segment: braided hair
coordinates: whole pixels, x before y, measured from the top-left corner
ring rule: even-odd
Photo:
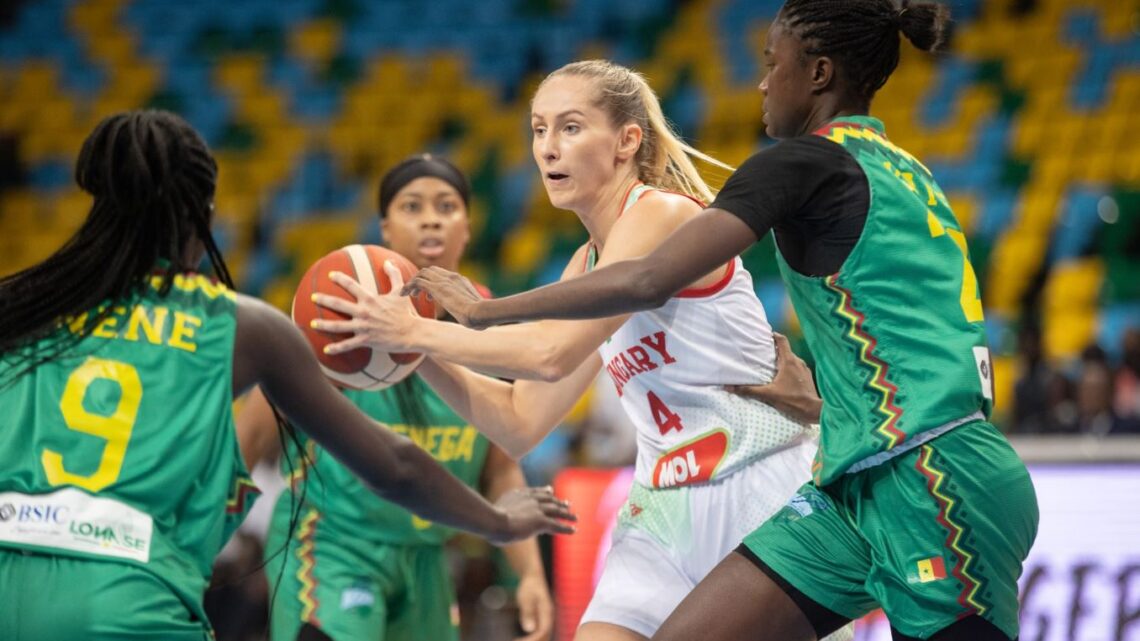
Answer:
[[[209,229],[218,166],[202,139],[183,118],[168,112],[150,110],[121,113],[103,120],[84,141],[75,168],[76,183],[94,199],[89,214],[79,229],[61,248],[42,262],[0,279],[0,353],[26,363],[20,374],[55,356],[81,340],[113,312],[115,302],[128,299],[145,285],[146,277],[164,260],[170,265],[161,275],[160,294],[169,292],[175,274],[196,268],[186,262],[194,242],[203,244],[216,275],[232,289],[232,279]],[[60,322],[100,306],[93,320],[71,332],[57,332]],[[31,344],[50,335],[51,339],[34,349]]]
[[[900,31],[920,50],[934,52],[944,45],[949,21],[949,10],[943,4],[903,0],[899,6],[892,0],[786,0],[777,19],[805,42],[804,54],[828,56],[836,60],[856,97],[869,104],[875,93],[884,85],[899,63]]]

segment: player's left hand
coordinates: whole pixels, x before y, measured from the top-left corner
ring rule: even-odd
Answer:
[[[413,351],[411,341],[417,323],[421,318],[417,313],[410,299],[398,295],[404,283],[400,270],[390,261],[385,261],[384,270],[391,283],[391,289],[388,294],[375,294],[364,289],[356,280],[341,272],[331,272],[330,279],[354,297],[355,302],[342,298],[325,294],[313,294],[313,300],[317,305],[351,317],[349,320],[313,320],[312,327],[322,332],[353,334],[350,338],[328,345],[324,351],[329,354],[344,353],[360,347],[367,346],[386,351]]]
[[[747,397],[754,398],[771,406],[793,419],[802,423],[818,423],[823,402],[817,394],[812,374],[806,363],[792,351],[788,340],[784,335],[773,332],[777,356],[777,373],[771,382],[766,385],[736,385],[727,387],[728,391]]]
[[[482,329],[486,327],[478,322],[475,317],[477,308],[481,305],[484,299],[470,281],[461,275],[436,266],[432,266],[421,270],[403,287],[402,294],[408,296],[421,292],[426,292],[436,304],[447,310],[458,323],[474,329]]]
[[[519,622],[522,629],[526,634],[515,641],[546,641],[550,639],[553,627],[553,616],[554,606],[546,582],[545,577],[542,572],[534,572],[521,577],[516,592],[516,600],[519,611]]]

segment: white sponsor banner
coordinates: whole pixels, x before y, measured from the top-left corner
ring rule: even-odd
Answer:
[[[145,563],[149,561],[153,524],[150,516],[115,499],[93,496],[74,488],[64,488],[49,494],[29,495],[13,492],[0,492],[0,541],[68,550],[101,556],[131,559]]]

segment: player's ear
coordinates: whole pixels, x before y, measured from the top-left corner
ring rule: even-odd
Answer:
[[[641,127],[635,123],[630,123],[620,127],[617,154],[619,160],[627,160],[634,157],[640,147],[643,135],[643,131]]]
[[[381,217],[379,223],[381,235],[381,243],[385,246],[390,246],[389,237],[389,217],[385,216],[386,217]]]
[[[829,56],[819,56],[810,63],[811,83],[813,93],[821,93],[829,88],[835,80],[836,67],[834,62]]]

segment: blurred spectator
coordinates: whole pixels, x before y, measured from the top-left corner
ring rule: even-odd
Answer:
[[[1111,370],[1106,362],[1093,358],[1086,360],[1078,378],[1076,387],[1077,421],[1072,427],[1074,432],[1099,436],[1111,434],[1140,432],[1140,427],[1135,419],[1119,416],[1113,405],[1113,378]]]
[[[1014,388],[1014,404],[1009,432],[1022,433],[1037,433],[1049,430],[1049,414],[1067,399],[1066,387],[1056,380],[1057,376],[1042,356],[1040,330],[1034,324],[1028,324],[1022,327],[1018,335],[1018,363],[1020,374]]]
[[[1140,328],[1131,328],[1124,333],[1122,349],[1122,362],[1115,378],[1115,396],[1114,403],[1117,415],[1126,418],[1140,420]]]

